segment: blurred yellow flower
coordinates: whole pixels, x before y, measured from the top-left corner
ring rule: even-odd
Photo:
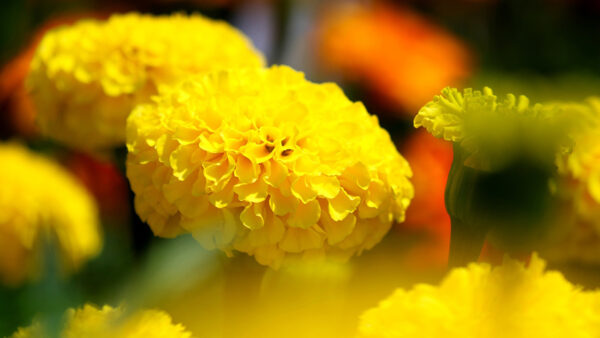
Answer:
[[[499,167],[511,161],[515,156],[527,155],[532,158],[545,160],[548,154],[552,161],[562,148],[570,144],[565,138],[579,120],[577,115],[567,116],[559,105],[551,104],[546,105],[538,104],[532,105],[527,97],[509,94],[503,99],[498,98],[489,87],[485,87],[482,92],[468,88],[462,93],[456,89],[447,87],[440,94],[420,109],[414,120],[414,127],[424,127],[434,136],[459,144],[467,153],[466,165],[482,170]]]
[[[396,290],[393,295],[381,302],[378,307],[366,311],[362,316],[359,327],[360,337],[508,337],[593,337],[600,336],[600,291],[584,291],[568,282],[559,272],[551,271],[545,272],[545,262],[534,254],[527,268],[520,262],[506,258],[502,266],[492,268],[489,264],[471,264],[466,268],[459,268],[452,270],[439,286],[419,284],[409,291],[401,289]]]
[[[358,3],[354,2],[334,5],[324,15],[318,30],[317,39],[319,55],[327,69],[337,71],[356,82],[362,81],[377,94],[412,115],[436,93],[447,85],[457,85],[469,75],[471,66],[470,53],[466,46],[459,40],[434,23],[408,9],[381,1]]]
[[[101,308],[97,308],[91,305],[86,305],[79,309],[70,309],[66,312],[64,329],[59,336],[65,338],[78,338],[82,337],[91,338],[165,338],[188,338],[192,335],[180,324],[173,324],[171,318],[167,313],[157,310],[141,310],[131,314],[125,313],[122,307],[114,308],[106,305]],[[11,338],[32,338],[45,336],[42,325],[37,321],[31,327],[18,329]]]
[[[0,281],[9,284],[17,284],[34,274],[42,254],[39,245],[46,235],[55,237],[60,250],[64,268],[69,269],[77,268],[85,261],[99,252],[101,245],[101,238],[95,202],[91,196],[79,182],[60,166],[41,156],[33,154],[23,147],[15,144],[2,144],[0,148],[0,176],[3,182],[0,191]]]
[[[574,145],[572,152],[559,157],[557,162],[561,179],[558,183],[557,194],[562,202],[562,217],[557,220],[552,239],[543,254],[553,261],[563,261],[574,260],[592,263],[600,263],[600,98],[592,97],[581,103],[562,104],[562,107],[573,114],[588,116],[583,126],[573,133]]]
[[[160,90],[161,85],[172,83],[189,74],[231,67],[261,67],[264,62],[263,58],[240,32],[225,22],[211,20],[199,15],[188,15],[154,16],[132,13],[121,15],[114,15],[106,21],[83,20],[73,25],[53,29],[42,40],[33,59],[27,85],[38,114],[37,118],[41,131],[51,137],[74,147],[92,149],[120,146],[124,143],[126,118],[136,104],[147,101]]]
[[[413,194],[410,167],[391,142],[389,134],[379,126],[377,117],[369,115],[362,103],[352,103],[334,83],[316,84],[307,81],[302,74],[284,65],[265,69],[251,69],[216,72],[184,82],[157,98],[155,103],[138,106],[128,119],[127,132],[128,159],[127,172],[134,193],[136,209],[141,218],[149,223],[156,235],[169,237],[190,231],[205,247],[246,252],[262,264],[278,266],[286,255],[339,255],[346,257],[372,247],[385,235],[394,220],[402,221]]]

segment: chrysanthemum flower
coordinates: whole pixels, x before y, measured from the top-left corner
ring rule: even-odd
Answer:
[[[319,55],[327,69],[337,71],[356,82],[362,81],[366,83],[368,88],[402,109],[412,114],[445,86],[459,84],[470,72],[470,55],[465,45],[446,31],[407,9],[378,1],[374,4],[358,5],[356,3],[334,6],[327,11],[320,25],[317,37]]]
[[[379,126],[377,118],[369,114],[361,103],[352,103],[336,84],[315,84],[305,80],[303,74],[284,66],[267,69],[251,69],[216,72],[184,82],[156,99],[155,103],[138,106],[128,119],[127,132],[128,159],[127,163],[128,177],[134,192],[136,209],[141,218],[149,223],[156,235],[168,237],[190,232],[207,247],[217,247],[229,253],[232,249],[252,254],[261,264],[277,266],[286,255],[354,254],[375,245],[388,230],[394,220],[402,221],[413,193],[409,178],[411,174],[408,164],[396,150],[388,133]]]
[[[79,309],[70,309],[66,312],[64,328],[59,336],[65,338],[85,337],[94,338],[103,338],[107,337],[118,338],[188,338],[192,335],[180,324],[174,324],[171,318],[167,313],[157,310],[142,310],[132,313],[125,313],[122,307],[114,308],[106,305],[101,308],[97,308],[91,305],[86,305]],[[45,336],[43,327],[39,322],[35,322],[31,327],[19,329],[11,338],[32,338]]]
[[[94,200],[81,184],[60,166],[41,156],[33,154],[23,147],[12,144],[0,145],[0,176],[3,182],[0,191],[0,281],[10,284],[16,284],[35,274],[36,268],[41,255],[39,242],[49,235],[56,239],[56,247],[60,250],[64,268],[71,269],[79,267],[84,261],[98,253],[101,245],[101,239],[97,217],[97,210]]]
[[[169,84],[186,75],[224,68],[239,67],[258,67],[263,65],[263,58],[240,32],[224,22],[210,20],[199,15],[188,16],[180,14],[158,17],[133,13],[122,15],[114,15],[106,21],[84,20],[74,25],[58,28],[49,32],[41,42],[32,62],[27,84],[38,113],[38,121],[41,131],[49,136],[74,147],[92,149],[118,146],[124,143],[126,118],[137,103],[148,101],[151,96],[157,93],[162,85]]]
[[[559,272],[551,271],[544,272],[545,263],[534,254],[528,267],[517,261],[506,259],[502,266],[492,268],[489,264],[471,264],[466,268],[459,268],[452,270],[439,286],[421,284],[408,291],[401,289],[396,290],[393,295],[381,302],[378,307],[368,310],[362,315],[359,327],[359,337],[482,337],[593,337],[600,336],[600,291],[584,291],[568,282]]]

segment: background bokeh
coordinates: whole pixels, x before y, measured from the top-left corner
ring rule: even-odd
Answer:
[[[418,282],[436,282],[445,274],[450,224],[443,203],[444,186],[452,158],[452,147],[412,127],[412,119],[419,108],[446,86],[473,87],[491,86],[499,95],[510,92],[526,94],[534,102],[550,100],[578,100],[600,93],[600,2],[592,0],[473,0],[353,1],[279,0],[113,1],[30,0],[0,1],[0,140],[23,140],[33,149],[56,158],[85,184],[99,203],[105,238],[103,252],[69,280],[58,275],[50,263],[40,280],[16,287],[0,287],[0,336],[11,334],[18,326],[28,325],[36,313],[59,314],[66,308],[87,302],[163,308],[199,336],[233,337],[280,336],[283,329],[287,336],[352,336],[358,315],[400,286],[408,287]],[[331,263],[292,266],[274,273],[241,254],[230,260],[221,253],[204,250],[188,236],[169,241],[153,237],[150,229],[136,217],[122,166],[125,150],[109,155],[82,155],[39,137],[34,123],[35,115],[23,86],[31,54],[45,29],[86,17],[105,18],[112,13],[132,11],[152,13],[195,12],[227,21],[242,30],[266,56],[269,64],[286,64],[304,72],[310,81],[336,81],[351,99],[363,101],[371,114],[377,115],[413,168],[416,195],[405,223],[396,225],[378,246],[345,264]],[[596,266],[562,263],[556,266],[572,281],[591,288],[600,285],[600,274]],[[500,259],[491,247],[484,252],[488,260]]]

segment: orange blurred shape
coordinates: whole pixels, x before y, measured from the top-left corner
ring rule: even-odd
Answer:
[[[342,74],[352,81],[364,81],[369,89],[395,107],[414,115],[420,107],[446,86],[457,86],[469,75],[471,67],[471,59],[469,51],[462,42],[438,26],[408,9],[381,2],[370,4],[345,4],[332,7],[325,11],[317,36],[319,57],[325,67]]]
[[[408,259],[422,265],[443,265],[447,263],[450,235],[450,218],[446,211],[444,196],[447,178],[453,159],[452,147],[450,143],[436,138],[423,130],[417,130],[405,144],[402,152],[410,164],[413,172],[412,182],[415,190],[415,196],[408,210],[405,222],[398,225],[398,231],[421,232],[425,234],[427,238],[410,252]]]
[[[5,65],[0,72],[0,107],[2,113],[7,115],[0,118],[3,121],[8,124],[7,128],[12,133],[27,137],[33,137],[37,132],[35,124],[35,111],[31,101],[25,89],[25,79],[29,70],[29,66],[39,42],[47,31],[61,25],[71,24],[83,18],[106,18],[111,14],[108,12],[91,12],[89,13],[74,13],[62,15],[51,19],[44,23],[33,35],[29,44],[14,58]]]
[[[87,155],[83,153],[72,153],[65,161],[66,167],[85,185],[95,198],[99,206],[102,217],[111,220],[127,221],[129,216],[128,191],[128,186],[124,177],[113,163]]]

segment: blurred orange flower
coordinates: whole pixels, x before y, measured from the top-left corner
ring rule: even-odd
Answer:
[[[35,125],[35,111],[30,98],[25,89],[24,82],[29,69],[30,62],[39,43],[46,32],[51,29],[58,26],[73,23],[82,18],[108,18],[109,12],[91,12],[89,13],[75,13],[62,15],[49,20],[40,27],[33,35],[29,44],[0,70],[0,105],[5,115],[0,118],[0,120],[7,124],[5,127],[9,133],[28,137],[32,137],[37,133],[37,129]]]
[[[322,20],[317,36],[318,52],[324,66],[338,72],[353,81],[365,81],[368,88],[396,107],[414,115],[421,106],[444,87],[458,84],[469,75],[471,66],[469,50],[462,42],[438,26],[408,9],[381,2],[368,5],[346,4],[329,8]]]
[[[450,218],[445,208],[445,201],[444,197],[447,178],[452,162],[453,157],[452,146],[447,142],[437,139],[428,133],[418,130],[405,144],[402,151],[413,169],[413,176],[412,180],[415,190],[415,196],[407,213],[406,221],[398,226],[397,230],[424,233],[428,237],[407,256],[408,261],[419,265],[430,266],[442,266],[447,263],[450,235]]]

